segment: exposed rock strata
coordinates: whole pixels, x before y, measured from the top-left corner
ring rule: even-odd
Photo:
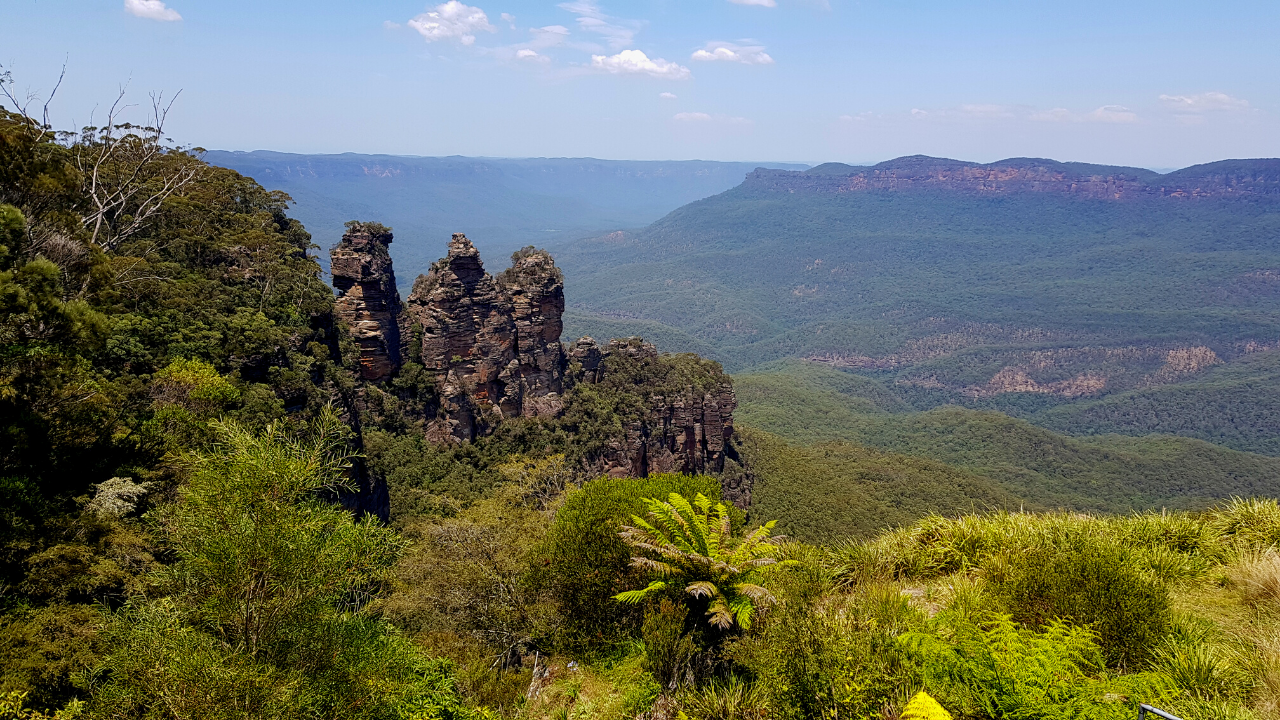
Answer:
[[[721,473],[734,454],[731,442],[733,435],[733,413],[736,407],[736,399],[730,378],[718,371],[704,388],[698,389],[690,385],[667,395],[650,395],[642,412],[625,427],[623,437],[613,440],[607,453],[598,460],[598,471],[616,477],[639,477],[654,473]],[[655,347],[636,338],[611,341],[602,347],[591,337],[581,339],[570,348],[569,355],[577,382],[600,383],[605,381],[609,358],[621,356],[643,363],[657,363],[659,355]],[[725,488],[726,499],[737,501],[749,500],[749,484]]]
[[[361,350],[360,367],[362,378],[380,383],[391,379],[408,362],[419,363],[431,379],[432,400],[415,404],[427,438],[433,442],[464,443],[489,433],[502,418],[559,416],[564,409],[563,395],[573,384],[609,384],[608,390],[628,399],[619,405],[626,422],[621,434],[607,440],[604,450],[585,459],[591,470],[618,478],[672,472],[721,474],[724,498],[744,509],[750,502],[751,476],[743,468],[732,444],[736,400],[730,378],[712,361],[659,355],[654,346],[634,338],[601,344],[584,337],[568,351],[560,341],[565,304],[563,276],[549,254],[529,247],[514,254],[512,267],[494,277],[486,272],[477,250],[463,234],[453,234],[447,254],[416,281],[412,292],[401,309],[387,248],[392,235],[380,226],[354,226],[332,253],[333,276],[339,293],[337,318],[346,323]],[[376,478],[360,477],[360,491],[343,502],[354,507],[372,500],[385,506],[386,486]],[[386,386],[359,390],[357,404],[368,409],[367,393],[397,393]]]
[[[484,433],[500,418],[556,415],[561,409],[565,363],[564,349],[559,340],[564,303],[563,278],[548,253],[527,249],[513,256],[513,267],[496,278],[486,273],[476,248],[463,234],[454,234],[447,255],[416,281],[406,307],[412,333],[419,337],[421,364],[437,376],[443,417],[428,430],[433,440],[470,440]]]
[[[334,287],[338,294],[335,304],[335,315],[348,329],[359,350],[359,370],[362,378],[371,381],[386,381],[401,367],[401,331],[399,325],[401,303],[387,246],[393,241],[392,233],[384,227],[374,224],[352,223],[339,244],[331,250],[331,269]]]

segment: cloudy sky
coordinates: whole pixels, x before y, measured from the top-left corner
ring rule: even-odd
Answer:
[[[1280,1],[994,0],[464,0],[440,4],[405,1],[147,0],[6,0],[0,31],[0,61],[13,75],[16,92],[49,90],[65,61],[66,79],[50,109],[55,125],[79,125],[99,116],[125,82],[134,101],[146,104],[148,91],[182,92],[168,126],[177,141],[216,149],[454,155],[865,162],[918,153],[985,161],[1021,155],[1168,169],[1230,157],[1280,157]]]

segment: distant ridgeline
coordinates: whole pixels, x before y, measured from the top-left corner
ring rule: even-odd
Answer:
[[[1100,199],[1128,199],[1142,197],[1211,197],[1280,196],[1280,159],[1248,160],[1229,160],[1191,167],[1164,175],[1146,169],[1063,162],[1033,158],[1015,158],[983,165],[926,156],[909,156],[865,168],[830,162],[802,172],[759,168],[747,176],[744,185],[757,189],[784,192],[805,191],[836,192],[937,190],[994,195],[1030,192],[1050,193]]]
[[[692,356],[667,357],[636,337],[600,346],[588,336],[567,347],[560,342],[564,304],[564,278],[548,253],[529,247],[514,254],[512,267],[495,276],[486,273],[475,246],[462,234],[453,234],[447,254],[416,280],[411,295],[401,304],[387,247],[394,239],[389,229],[376,223],[349,223],[347,232],[331,252],[336,314],[357,346],[361,384],[356,391],[358,408],[379,427],[403,427],[432,443],[454,445],[478,440],[493,433],[505,419],[542,417],[562,431],[551,442],[569,437],[585,470],[598,475],[642,477],[663,472],[722,473],[739,459],[733,445],[733,412],[736,404],[731,381],[715,363]],[[740,471],[724,475],[724,496],[745,508],[750,498],[750,478]]]
[[[523,158],[421,157],[347,153],[310,155],[263,151],[231,152],[213,150],[203,156],[210,163],[235,170],[271,189],[287,192],[294,201],[290,211],[317,237],[339,237],[346,219],[372,216],[395,228],[401,239],[394,251],[398,265],[407,280],[426,270],[437,254],[431,244],[410,239],[444,237],[454,228],[467,227],[484,252],[506,254],[528,244],[546,245],[559,240],[575,239],[619,228],[643,227],[683,204],[724,191],[740,183],[759,163],[692,161],[620,161],[585,158]],[[804,165],[767,163],[766,167],[804,169]]]
[[[1073,434],[1170,432],[1252,451],[1280,455],[1280,357],[1280,193],[1280,159],[1228,160],[1163,174],[1141,169],[1020,158],[982,165],[915,155],[864,168],[831,163],[802,172],[757,169],[733,190],[685,206],[641,231],[616,233],[557,247],[558,262],[576,278],[565,317],[570,333],[642,333],[669,348],[695,350],[738,372],[777,360],[804,359],[866,376],[906,406],[922,410],[949,404],[998,410]]]

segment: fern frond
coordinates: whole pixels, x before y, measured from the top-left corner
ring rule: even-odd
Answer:
[[[645,588],[640,590],[626,591],[614,595],[612,599],[628,604],[637,604],[652,594],[660,592],[668,587],[668,583],[661,581],[653,581]]]
[[[696,598],[711,597],[715,596],[719,594],[719,590],[713,583],[706,581],[697,581],[687,585],[685,589],[686,593]]]

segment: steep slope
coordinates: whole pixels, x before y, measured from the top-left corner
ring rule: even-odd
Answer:
[[[881,379],[917,410],[955,404],[1031,417],[1050,408],[1193,381],[1280,342],[1280,160],[1225,161],[1162,175],[1138,169],[1019,159],[984,165],[914,156],[868,168],[826,165],[802,173],[760,169],[731,191],[683,207],[641,231],[614,233],[556,248],[558,262],[577,279],[567,299],[575,327],[607,323],[617,331],[632,327],[671,338],[673,350],[696,347],[736,371],[783,358],[811,359]],[[1247,421],[1271,411],[1255,406],[1221,432],[1206,432],[1181,422],[1176,432],[1207,438],[1248,435]]]
[[[1003,414],[950,406],[924,412],[909,412],[877,383],[821,367],[793,363],[775,366],[771,371],[735,376],[735,386],[739,401],[738,421],[800,443],[852,442],[876,449],[934,460],[994,481],[1011,496],[1038,505],[1092,511],[1117,512],[1158,507],[1196,507],[1231,496],[1280,496],[1280,459],[1226,449],[1199,440],[1164,436],[1137,438],[1106,436],[1086,439],[1065,437]]]

